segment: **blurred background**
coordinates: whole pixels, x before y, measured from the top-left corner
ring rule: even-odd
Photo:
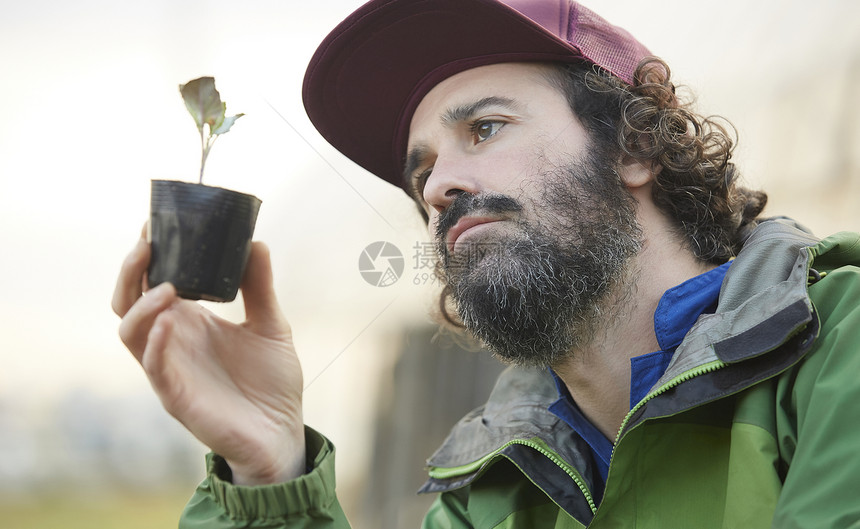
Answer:
[[[160,408],[141,370],[116,337],[118,321],[108,305],[121,261],[132,247],[148,214],[150,179],[196,180],[200,141],[178,93],[178,84],[212,74],[230,112],[247,114],[215,146],[207,164],[206,183],[250,192],[264,200],[255,234],[272,248],[279,297],[293,326],[305,373],[306,422],[329,435],[338,448],[338,491],[355,527],[415,527],[428,500],[413,496],[423,479],[423,462],[459,415],[483,400],[499,366],[484,355],[433,340],[433,324],[427,313],[435,294],[423,228],[404,194],[359,169],[323,142],[306,119],[299,95],[304,68],[322,37],[362,2],[355,0],[293,1],[112,0],[0,0],[0,334],[0,528],[174,528],[182,507],[203,475],[203,448]],[[844,229],[860,230],[860,3],[850,0],[726,0],[722,2],[592,0],[585,5],[629,30],[672,67],[676,79],[697,92],[700,111],[727,116],[739,130],[736,158],[749,186],[766,189],[772,198],[765,213],[792,215],[821,235]],[[399,248],[406,264],[398,282],[382,287],[367,283],[358,270],[363,248],[379,240]],[[242,319],[241,302],[209,307],[232,320]]]

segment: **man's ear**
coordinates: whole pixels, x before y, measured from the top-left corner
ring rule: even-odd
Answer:
[[[632,190],[640,188],[652,182],[663,168],[653,160],[646,160],[638,159],[632,156],[624,155],[618,165],[618,174],[622,181],[628,189]]]

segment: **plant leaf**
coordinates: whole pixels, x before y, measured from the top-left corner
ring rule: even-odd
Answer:
[[[220,95],[216,89],[213,77],[201,77],[179,86],[186,107],[192,116],[198,128],[202,130],[203,124],[209,124],[210,128],[223,119],[225,108],[221,101]]]
[[[213,131],[219,128],[223,122],[225,118],[226,114],[226,103],[222,101],[221,104],[221,109],[219,115],[214,123],[209,123],[209,135],[211,136],[215,134]]]
[[[220,124],[216,125],[216,127],[212,130],[211,134],[215,135],[219,135],[228,132],[237,119],[243,116],[245,113],[240,113],[230,117],[225,117]]]

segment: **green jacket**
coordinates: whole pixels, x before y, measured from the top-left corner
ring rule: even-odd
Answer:
[[[508,369],[500,378],[487,404],[464,418],[429,462],[430,479],[421,491],[439,493],[424,522],[424,528],[699,528],[860,528],[860,234],[841,233],[820,242],[786,221],[767,221],[754,230],[724,279],[716,314],[702,315],[678,348],[665,375],[628,414],[617,437],[602,501],[591,493],[596,473],[585,445],[566,424],[546,409],[559,396],[547,370]],[[209,456],[209,473],[184,512],[181,527],[231,528],[236,527],[275,528],[349,527],[334,493],[334,448],[325,438],[308,428],[308,474],[287,484],[245,488],[229,484],[229,470],[218,456]]]

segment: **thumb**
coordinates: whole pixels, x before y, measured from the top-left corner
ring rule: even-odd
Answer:
[[[252,245],[241,287],[242,289],[247,325],[264,334],[288,332],[288,326],[282,314],[274,292],[272,266],[269,249],[264,243],[255,241]]]

